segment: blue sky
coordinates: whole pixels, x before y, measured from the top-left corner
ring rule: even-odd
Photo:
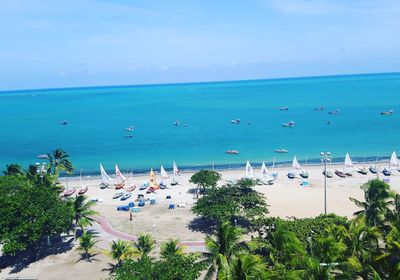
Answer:
[[[400,71],[400,0],[258,0],[236,1],[200,0],[196,1],[104,0],[0,0],[0,90],[101,85],[157,83],[267,78],[340,74]]]

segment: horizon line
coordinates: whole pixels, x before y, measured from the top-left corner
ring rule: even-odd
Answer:
[[[358,76],[379,75],[383,75],[400,74],[400,70],[395,72],[371,72],[351,74],[339,74],[307,76],[293,76],[289,77],[269,78],[250,79],[228,80],[203,81],[197,82],[180,82],[154,83],[132,84],[125,84],[90,86],[82,86],[60,87],[40,88],[24,89],[4,90],[0,90],[0,94],[5,93],[36,92],[41,91],[71,90],[91,89],[102,88],[118,88],[141,87],[147,87],[187,85],[198,84],[218,84],[222,83],[245,82],[270,81],[291,80],[298,80],[314,78],[326,78],[343,77]]]

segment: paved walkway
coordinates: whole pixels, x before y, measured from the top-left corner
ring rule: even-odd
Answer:
[[[95,216],[93,219],[96,221],[99,227],[96,227],[102,235],[103,238],[109,241],[108,244],[112,240],[118,239],[122,239],[132,241],[137,241],[138,237],[130,234],[119,231],[113,228],[106,219],[102,216]],[[205,249],[205,242],[203,241],[182,241],[179,243],[183,246],[188,247],[189,251],[204,251]],[[156,244],[161,243],[156,241]]]

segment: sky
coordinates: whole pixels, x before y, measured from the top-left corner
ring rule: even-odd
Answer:
[[[400,72],[400,0],[394,0],[229,0],[180,0],[63,0],[0,0],[0,91],[21,89],[163,83],[256,79],[364,73]]]

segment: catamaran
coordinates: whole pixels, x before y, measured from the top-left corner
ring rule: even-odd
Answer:
[[[253,169],[248,160],[246,163],[246,178],[250,179],[254,179],[255,177]]]
[[[170,184],[172,185],[170,186],[173,186],[178,185],[178,181],[177,181],[176,177],[182,177],[181,173],[177,166],[175,160],[173,163],[173,169],[172,180]]]
[[[261,174],[259,180],[264,184],[272,185],[274,182],[275,178],[273,177],[269,174],[264,161],[262,163],[261,170]]]
[[[369,171],[374,174],[377,174],[378,172],[377,161],[378,163],[379,153],[376,158],[376,160],[374,166],[371,165],[369,168]]]
[[[115,185],[115,189],[120,189],[124,187],[125,185],[126,178],[120,171],[117,165],[115,165],[115,174],[117,179],[117,183],[113,184]]]
[[[86,193],[88,190],[88,186],[83,186],[82,183],[82,168],[80,171],[80,188],[78,192],[78,195],[82,195]]]
[[[130,173],[129,180],[127,181],[130,181],[130,184],[126,189],[127,192],[131,192],[135,190],[136,189],[136,185],[133,181],[133,167]]]
[[[108,187],[112,181],[113,180],[106,172],[103,167],[101,163],[100,164],[100,171],[102,179],[102,181],[100,185],[100,188],[103,189]]]
[[[308,178],[309,175],[307,171],[303,169],[299,162],[298,161],[296,156],[294,156],[292,164],[292,169],[293,170],[289,171],[288,175],[287,175],[289,179],[291,179],[295,178],[297,173],[303,178]]]

